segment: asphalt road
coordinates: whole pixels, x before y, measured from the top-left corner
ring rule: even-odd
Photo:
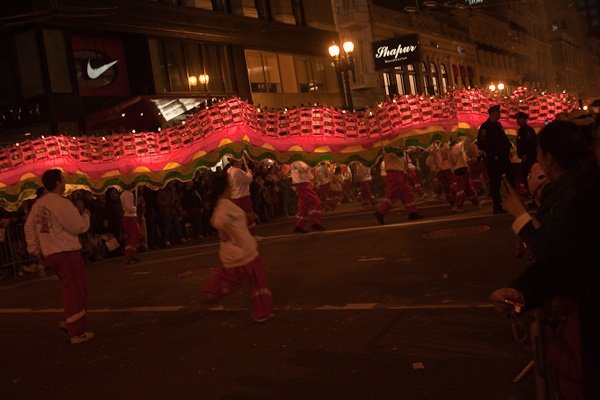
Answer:
[[[19,399],[508,399],[534,399],[533,377],[529,374],[518,386],[511,381],[532,357],[529,344],[514,341],[510,321],[493,312],[486,300],[490,291],[507,283],[526,265],[513,257],[514,239],[510,231],[510,217],[491,215],[489,204],[480,209],[467,206],[465,212],[456,215],[441,203],[421,203],[422,221],[408,222],[402,209],[394,209],[383,226],[376,225],[370,209],[348,204],[325,216],[327,231],[303,235],[291,234],[292,220],[280,220],[259,226],[259,234],[265,236],[259,246],[276,306],[276,318],[262,325],[253,324],[249,314],[249,294],[246,287],[214,306],[203,304],[200,288],[218,262],[215,239],[142,254],[140,264],[125,265],[122,258],[91,264],[88,269],[90,301],[89,326],[97,335],[92,341],[71,347],[56,326],[62,311],[58,283],[55,277],[14,279],[0,283],[0,353],[2,357],[0,379],[0,400]]]

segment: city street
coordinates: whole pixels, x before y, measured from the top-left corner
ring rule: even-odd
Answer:
[[[264,324],[254,324],[249,313],[249,293],[247,287],[214,306],[204,304],[200,288],[218,262],[216,238],[140,254],[141,263],[126,266],[122,258],[93,263],[88,268],[90,306],[89,326],[97,335],[92,341],[71,347],[57,326],[62,314],[58,281],[53,276],[10,279],[0,283],[0,337],[3,371],[0,375],[0,399],[270,399],[534,399],[534,381],[531,373],[518,385],[511,382],[532,357],[529,343],[515,342],[510,321],[492,310],[486,299],[492,290],[507,284],[527,264],[513,257],[515,239],[510,230],[511,216],[493,215],[489,202],[479,209],[469,205],[458,215],[438,201],[419,204],[424,220],[409,223],[402,208],[395,208],[386,218],[387,226],[376,225],[371,208],[345,204],[323,219],[328,231],[299,235],[291,234],[293,219],[281,219],[259,226],[259,247],[276,305],[276,317]],[[521,319],[528,330],[528,319]]]

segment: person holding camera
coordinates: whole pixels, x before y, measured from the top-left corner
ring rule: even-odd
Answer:
[[[502,205],[515,217],[512,229],[525,243],[534,256],[534,262],[525,269],[509,287],[497,289],[489,297],[499,311],[507,313],[517,306],[525,311],[542,306],[541,318],[547,374],[551,384],[554,398],[565,399],[600,399],[600,386],[597,378],[600,374],[600,295],[598,289],[600,285],[600,246],[596,243],[600,233],[600,179],[591,144],[580,129],[573,123],[565,121],[555,121],[546,126],[538,135],[537,159],[550,181],[543,190],[538,214],[535,218],[529,214],[513,187],[506,181],[508,193]]]

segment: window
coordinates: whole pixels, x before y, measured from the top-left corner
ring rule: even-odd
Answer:
[[[406,93],[406,81],[405,77],[404,72],[401,67],[397,67],[395,70],[395,77],[397,89],[397,93],[401,95],[407,94]]]
[[[321,59],[312,57],[294,57],[295,62],[297,82],[298,82],[300,93],[306,93],[316,91],[321,91],[326,90],[326,83],[325,68]]]
[[[270,0],[255,0],[255,5],[259,19],[270,20],[272,19],[272,16],[270,4]]]
[[[336,90],[333,68],[328,67],[324,58],[316,57],[284,54],[264,52],[252,50],[245,50],[249,78],[252,92],[257,93],[309,93],[317,91],[323,91]]]
[[[296,25],[301,26],[305,26],[306,24],[306,20],[304,10],[303,0],[293,0],[291,1],[293,14],[296,22]]]
[[[410,90],[410,94],[417,94],[417,81],[416,72],[413,64],[408,64],[406,67],[407,72],[408,76],[408,85]]]
[[[385,92],[387,96],[391,97],[395,94],[392,85],[391,73],[383,73],[383,80]]]
[[[280,79],[279,66],[276,53],[272,53],[246,50],[246,56],[249,78],[252,92],[265,93],[272,93],[281,92],[281,83]]]
[[[426,66],[424,62],[420,63],[422,76],[422,90],[423,94],[428,94],[430,91],[430,75]]]
[[[431,94],[437,94],[439,93],[439,89],[438,72],[436,65],[432,62],[431,64],[430,62],[431,82],[432,92],[429,93]]]
[[[232,63],[226,47],[221,45],[205,44],[190,42],[167,40],[149,39],[149,46],[154,73],[155,86],[158,93],[181,92],[199,92],[233,93]],[[202,74],[206,74],[210,77],[207,85],[191,85],[189,77],[197,77]]]
[[[400,67],[396,67],[393,73],[384,73],[383,78],[386,95],[392,97],[396,95],[402,95],[406,94],[407,88],[405,75],[403,69]]]
[[[446,93],[448,90],[449,85],[448,76],[447,70],[444,64],[440,64],[441,80],[441,87],[442,93]]]

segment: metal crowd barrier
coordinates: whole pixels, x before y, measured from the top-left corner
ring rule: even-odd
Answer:
[[[17,277],[21,266],[38,263],[38,260],[27,252],[27,247],[24,230],[24,224],[12,224],[5,228],[0,228],[0,278],[5,277]],[[90,252],[90,234],[86,232],[79,237],[82,245],[82,253],[86,259]]]
[[[17,276],[20,266],[38,262],[34,257],[27,252],[27,247],[24,230],[24,224],[12,224],[4,228],[0,228],[0,271],[13,277]]]

